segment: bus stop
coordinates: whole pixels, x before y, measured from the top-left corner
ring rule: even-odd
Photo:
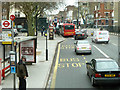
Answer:
[[[16,46],[15,50],[17,54],[16,53],[17,57],[17,62],[19,62],[19,61],[23,55],[26,57],[26,64],[29,64],[36,63],[36,47],[37,43],[36,41],[37,37],[35,36],[22,37],[24,36],[20,37],[16,37],[14,38],[15,46]],[[11,70],[10,69],[10,58],[9,54],[12,49],[12,43],[8,42],[10,43],[2,41],[0,43],[1,48],[0,49],[1,51],[2,49],[3,53],[1,53],[1,58],[0,56],[1,60],[1,65],[2,63],[1,67],[2,65],[1,69],[2,73],[1,74],[1,79],[5,79],[6,76],[10,74]]]

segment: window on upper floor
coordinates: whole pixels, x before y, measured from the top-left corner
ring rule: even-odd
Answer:
[[[19,11],[15,11],[15,17],[20,17],[20,12]]]

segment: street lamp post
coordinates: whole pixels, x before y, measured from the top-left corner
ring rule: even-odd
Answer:
[[[47,45],[48,47],[47,42],[47,32],[45,33],[46,41],[46,61],[48,61],[48,48]]]
[[[77,30],[79,27],[79,0],[78,1],[78,13],[77,24]]]
[[[39,14],[36,14],[36,37],[37,35],[37,15]],[[36,39],[36,49],[37,47],[37,37]],[[36,13],[37,11],[37,4],[36,6]]]

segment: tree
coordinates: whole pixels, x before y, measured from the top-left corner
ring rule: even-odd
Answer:
[[[6,11],[7,18],[5,19],[9,20],[9,15],[10,7],[10,3],[8,2],[2,2],[2,9],[6,10]],[[4,13],[3,11],[2,13]]]
[[[46,12],[44,11],[56,9],[57,7],[57,3],[55,2],[16,2],[14,3],[15,7],[16,8],[25,14],[26,18],[27,18],[28,30],[28,35],[30,36],[34,36],[35,34],[35,27],[34,29],[35,25],[35,19],[36,15],[39,16],[44,16],[42,15]]]

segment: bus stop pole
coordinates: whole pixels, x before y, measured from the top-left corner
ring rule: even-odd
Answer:
[[[13,24],[13,20],[12,23],[12,51],[15,51],[14,44],[14,35]],[[16,82],[15,78],[16,80],[15,76],[15,72],[13,75],[13,88],[14,86],[13,90],[16,90]]]

